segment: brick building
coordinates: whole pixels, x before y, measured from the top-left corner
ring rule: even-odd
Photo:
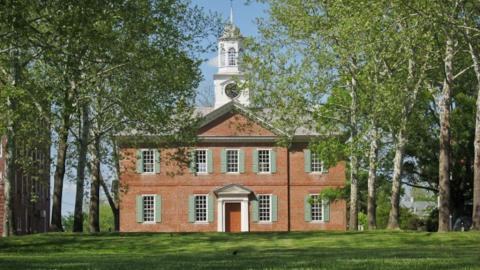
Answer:
[[[242,79],[237,59],[242,46],[242,37],[238,28],[230,21],[218,43],[219,71],[214,75],[215,95],[215,106],[211,108],[198,108],[197,112],[203,119],[198,135],[198,144],[188,150],[188,163],[172,158],[179,149],[165,149],[146,141],[138,147],[138,136],[125,134],[117,136],[122,156],[121,164],[122,172],[120,181],[124,191],[120,195],[120,230],[126,232],[142,231],[161,232],[217,231],[221,232],[331,230],[346,230],[346,203],[342,200],[332,201],[314,200],[323,189],[345,186],[345,164],[342,162],[327,170],[322,166],[322,162],[308,148],[308,143],[316,134],[306,129],[300,129],[293,138],[293,143],[289,148],[279,147],[276,143],[282,131],[275,128],[249,108],[249,90],[238,90],[235,82]]]
[[[43,232],[48,231],[50,207],[50,187],[49,189],[50,173],[49,146],[44,149],[37,149],[26,151],[18,151],[19,154],[28,155],[31,167],[27,168],[17,164],[17,169],[14,180],[11,184],[13,191],[13,208],[15,224],[14,227],[16,234],[25,234]],[[4,180],[6,176],[7,140],[4,136],[0,138],[0,234],[3,233],[3,227],[5,208]]]

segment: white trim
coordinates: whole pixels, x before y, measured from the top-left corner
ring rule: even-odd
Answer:
[[[208,161],[208,156],[209,148],[196,148],[194,149],[195,153],[195,162],[194,160],[195,166],[195,174],[198,175],[207,175],[209,174],[208,169],[209,164]],[[205,161],[206,171],[204,172],[200,172],[196,171],[197,169],[196,152],[197,151],[205,151]],[[212,154],[213,156],[213,152],[212,150]],[[213,157],[212,158],[213,160]]]
[[[156,161],[155,149],[151,148],[142,148],[138,150],[140,150],[142,154],[141,153],[142,165],[142,173],[139,174],[143,175],[150,175],[155,174],[155,159]],[[151,172],[145,172],[144,168],[144,156],[143,152],[145,151],[153,151],[153,171]]]
[[[272,224],[272,195],[274,194],[257,194],[258,199],[260,195],[261,196],[269,196],[269,220],[267,221],[261,221],[260,218],[260,200],[258,200],[259,205],[258,206],[258,223],[261,224]]]
[[[240,174],[240,148],[225,148],[225,152],[226,166],[225,171],[226,169],[226,174]],[[228,172],[228,156],[227,152],[230,151],[237,151],[237,171],[235,172]]]
[[[313,214],[312,216],[312,220],[308,223],[324,223],[324,212],[325,206],[324,201],[326,201],[322,199],[321,202],[322,217],[321,220],[313,220]],[[311,193],[310,194],[309,193],[310,199],[313,195],[318,196],[320,195],[317,193],[311,194],[313,193]],[[312,205],[310,202],[310,211],[311,213],[311,209]]]
[[[194,220],[193,224],[209,224],[208,218],[209,216],[209,204],[208,206],[209,200],[209,194],[193,194],[194,198],[194,210],[193,208],[194,214]],[[204,221],[197,221],[196,218],[196,208],[195,197],[197,197],[198,196],[205,196],[206,198],[205,206],[206,208],[206,220]]]
[[[258,170],[257,174],[272,174],[272,153],[273,149],[271,148],[258,148],[256,149],[257,151],[257,172]],[[263,151],[261,150],[265,150],[269,151],[269,161],[268,159],[269,165],[269,171],[267,172],[260,172],[260,168],[259,163],[260,165],[259,151]]]
[[[227,197],[219,197],[217,200],[217,211],[218,215],[217,229],[218,232],[225,232],[225,203],[241,203],[241,232],[249,232],[249,214],[248,201],[249,203],[248,195],[245,196]]]
[[[156,195],[158,194],[142,194],[142,215],[143,219],[142,224],[155,224],[156,208]],[[144,205],[143,198],[147,196],[152,196],[153,198],[153,221],[145,221],[144,209]]]

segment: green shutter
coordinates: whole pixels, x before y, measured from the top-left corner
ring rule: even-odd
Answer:
[[[192,150],[189,154],[189,163],[190,161],[189,168],[190,172],[195,173],[196,171],[196,163],[195,165],[196,159],[195,161],[196,154],[195,150]]]
[[[143,151],[141,150],[137,150],[136,159],[136,172],[139,173],[143,173]]]
[[[190,194],[188,201],[188,221],[191,223],[195,222],[195,196],[191,195]]]
[[[209,149],[207,151],[207,169],[208,173],[213,173],[213,156],[212,151],[213,150]]]
[[[272,195],[271,200],[272,205],[271,208],[272,213],[271,218],[272,216],[272,222],[276,222],[278,219],[278,209],[277,211],[278,205],[278,200],[276,195]]]
[[[259,208],[258,201],[256,198],[253,200],[252,201],[252,218],[253,222],[258,222],[259,220],[259,211],[258,206]]]
[[[136,198],[136,219],[138,223],[143,223],[143,197],[141,195],[137,195]]]
[[[254,173],[257,173],[258,171],[258,152],[255,148],[255,150],[253,150],[252,155],[252,169]]]
[[[271,155],[270,163],[271,167],[271,173],[276,173],[277,163],[277,157],[275,149],[270,151]]]
[[[226,173],[227,162],[226,159],[226,152],[225,148],[222,148],[221,153],[221,173]]]
[[[305,172],[307,173],[311,173],[311,150],[307,149],[305,149],[304,152],[304,164]]]
[[[208,222],[213,222],[214,220],[214,199],[212,195],[208,195]]]
[[[329,222],[330,216],[330,202],[328,200],[324,200],[323,202],[322,200],[323,206],[323,221],[325,222]]]
[[[239,149],[239,173],[245,173],[245,154],[243,149]]]
[[[155,173],[160,173],[160,152],[158,150],[154,150],[155,164]]]
[[[161,200],[161,196],[159,195],[155,195],[155,221],[156,223],[160,223],[161,221],[161,215],[162,217],[161,208],[161,204],[162,204]]]
[[[310,199],[310,195],[305,195],[304,202],[304,209],[305,221],[310,222],[312,220],[311,215],[311,206],[309,201]]]

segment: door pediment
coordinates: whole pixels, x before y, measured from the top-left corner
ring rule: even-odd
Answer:
[[[234,195],[241,196],[247,196],[251,194],[253,192],[252,191],[240,185],[236,184],[232,184],[225,186],[218,189],[213,192],[216,194],[220,197],[223,196],[230,196]]]

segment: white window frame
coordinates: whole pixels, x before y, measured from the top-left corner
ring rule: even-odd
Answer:
[[[156,208],[156,194],[142,194],[142,214],[143,218],[142,223],[145,224],[155,224]],[[145,221],[145,210],[144,197],[153,197],[153,220],[151,221]]]
[[[226,169],[225,167],[227,175],[228,174],[239,174],[240,170],[240,149],[237,149],[231,148],[229,149],[225,149]],[[228,169],[228,151],[236,151],[237,153],[237,171],[233,172],[229,172]]]
[[[324,218],[325,208],[324,200],[322,200],[320,201],[321,205],[320,205],[322,217],[320,220],[314,220],[313,217],[313,208],[312,210],[313,206],[311,202],[310,204],[311,221],[311,223],[322,223],[324,222]],[[313,200],[313,196],[318,196],[319,198],[319,194],[309,194],[311,200],[312,198]]]
[[[312,152],[311,153],[310,163],[311,169],[311,173],[314,174],[322,174],[326,171],[325,170],[324,166],[323,161],[320,160],[320,158],[316,158],[320,163],[320,171],[314,171],[314,155],[318,155],[316,153]]]
[[[194,223],[197,224],[208,224],[209,206],[209,195],[207,194],[194,194],[194,210],[193,208],[194,214]],[[203,221],[197,220],[197,211],[196,198],[200,196],[204,196],[205,198],[205,220]]]
[[[155,150],[153,149],[148,149],[144,148],[146,149],[140,149],[140,150],[142,154],[142,174],[155,174],[155,167],[156,157]],[[144,152],[148,152],[146,151],[152,151],[153,162],[152,163],[152,171],[150,172],[146,172],[145,169],[145,158]]]
[[[272,223],[272,194],[258,194],[258,222],[261,223]],[[267,220],[261,220],[260,207],[261,209],[260,202],[260,196],[268,196],[269,198],[269,219]]]
[[[272,165],[271,163],[272,155],[272,149],[270,148],[258,148],[257,151],[257,161],[258,169],[257,169],[259,174],[271,174],[272,168],[271,169]],[[268,166],[269,170],[267,171],[260,171],[260,151],[268,151],[269,155],[268,162]]]
[[[198,148],[200,149],[195,149],[195,170],[196,174],[208,174],[208,165],[209,167],[208,160],[208,149],[206,148]],[[197,151],[205,151],[205,171],[203,172],[198,171],[197,160]]]
[[[237,50],[233,47],[232,47],[228,49],[227,54],[227,66],[232,67],[237,66]]]

